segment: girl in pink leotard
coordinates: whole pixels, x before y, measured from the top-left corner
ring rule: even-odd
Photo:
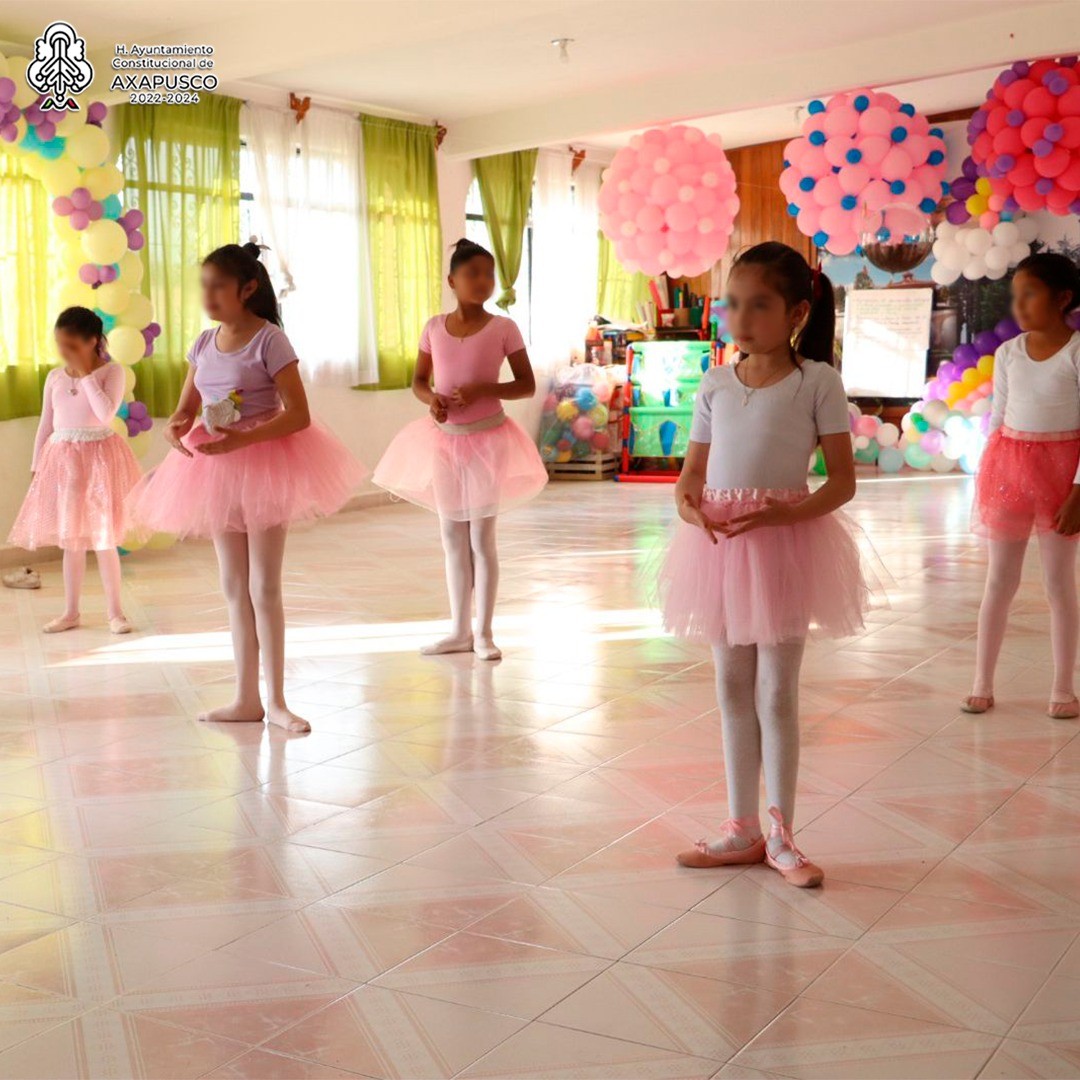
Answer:
[[[459,301],[456,311],[430,319],[421,336],[412,392],[430,408],[430,416],[411,422],[396,436],[375,469],[373,481],[391,492],[439,514],[452,618],[451,636],[421,650],[427,654],[474,651],[482,660],[498,660],[501,655],[492,638],[492,622],[498,577],[494,522],[500,512],[535,497],[547,482],[547,474],[533,440],[503,411],[502,400],[531,397],[536,384],[521,334],[513,320],[486,312],[483,306],[495,290],[494,258],[484,248],[466,240],[459,240],[451,260],[449,281]],[[500,369],[508,358],[514,380],[498,382]],[[477,626],[475,636],[470,624],[473,592],[476,596]]]
[[[121,573],[117,547],[125,533],[124,499],[140,477],[140,470],[125,439],[110,426],[123,400],[125,388],[124,367],[108,359],[102,321],[92,310],[76,306],[63,311],[56,322],[55,339],[64,364],[51,370],[45,381],[42,409],[32,460],[33,479],[7,541],[28,550],[49,546],[62,547],[65,611],[43,627],[48,634],[74,629],[80,624],[79,604],[88,550],[94,549],[105,593],[110,631],[119,634],[132,630],[121,608]]]

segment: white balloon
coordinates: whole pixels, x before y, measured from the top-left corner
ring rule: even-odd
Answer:
[[[988,271],[1005,271],[1009,265],[1010,255],[1008,248],[994,245],[984,254],[984,261]]]
[[[933,400],[927,402],[922,411],[924,417],[934,428],[941,428],[948,417],[949,409],[946,403],[940,400]]]
[[[1002,248],[1009,248],[1021,240],[1020,228],[1012,221],[1001,221],[993,228],[992,233],[994,244]]]
[[[1009,257],[1010,264],[1014,265],[1027,257],[1030,253],[1030,247],[1028,243],[1020,240],[1016,245],[1012,246],[1009,250]]]
[[[955,461],[946,456],[944,453],[939,453],[932,456],[930,464],[932,470],[937,473],[945,473],[951,471],[955,465]]]
[[[931,269],[931,275],[934,282],[940,285],[945,286],[953,284],[960,276],[961,271],[955,267],[949,266],[941,261],[936,261]]]
[[[998,280],[1004,277],[1007,271],[1007,268],[993,268],[987,267],[984,276],[989,280]]]
[[[965,265],[962,273],[965,278],[972,281],[978,280],[984,277],[986,273],[986,268],[984,260],[981,256],[973,256]]]
[[[1019,239],[1027,243],[1031,243],[1039,236],[1040,226],[1039,220],[1035,217],[1024,217],[1015,221],[1019,231]]]
[[[883,423],[879,428],[876,437],[879,446],[884,447],[894,446],[899,441],[900,435],[900,431],[898,427],[891,423]]]
[[[964,229],[963,242],[968,251],[973,255],[983,255],[993,244],[993,240],[989,233],[980,227]]]
[[[936,236],[943,240],[951,240],[955,235],[957,231],[957,226],[947,221],[943,221],[936,227]]]

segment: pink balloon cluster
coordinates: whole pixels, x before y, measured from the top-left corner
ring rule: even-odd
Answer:
[[[84,187],[76,187],[69,196],[59,196],[53,200],[52,207],[56,214],[70,218],[71,227],[78,231],[85,230],[91,222],[101,219],[104,213],[102,202],[93,199],[88,189]]]
[[[38,104],[43,99],[39,97],[38,101],[26,108],[23,113],[29,127],[33,129],[38,139],[43,143],[49,142],[56,137],[56,125],[67,115],[65,111],[59,110],[42,111]]]
[[[1059,215],[1080,213],[1080,76],[1075,55],[1056,60],[1018,61],[999,75],[984,102],[968,122],[967,136],[979,175],[988,178],[993,192],[1004,211],[1047,209]]]
[[[161,334],[162,330],[161,326],[155,322],[150,322],[141,332],[145,342],[145,347],[144,358],[153,355],[154,349],[154,340]]]
[[[4,76],[0,81],[0,138],[7,142],[14,142],[18,135],[17,122],[23,114],[19,106],[14,103],[13,99],[17,89],[14,80]]]
[[[145,237],[139,230],[145,219],[143,212],[137,208],[133,208],[117,219],[127,234],[129,248],[133,251],[139,251],[145,244]]]
[[[95,287],[115,281],[120,276],[116,265],[100,265],[92,263],[85,263],[79,269],[79,278],[85,284]]]
[[[98,101],[90,104],[87,110],[87,123],[99,127],[101,127],[108,113],[108,107],[102,102]]]
[[[682,125],[654,129],[632,137],[628,146],[621,149],[605,172],[599,195],[601,229],[614,245],[617,258],[624,267],[654,276],[664,272],[672,276],[692,276],[708,270],[726,251],[739,205],[734,172],[724,153],[720,136]]]
[[[125,421],[129,437],[134,437],[141,432],[150,430],[153,425],[145,404],[136,400],[128,403]]]
[[[945,146],[940,128],[931,129],[926,118],[890,94],[864,89],[836,95],[826,103],[811,100],[801,136],[786,144],[780,186],[800,231],[829,252],[842,256],[856,250],[863,232],[876,232],[878,241],[893,243],[923,231],[946,188],[945,178]]]

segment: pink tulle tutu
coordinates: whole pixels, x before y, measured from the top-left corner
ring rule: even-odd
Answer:
[[[982,456],[976,480],[976,491],[972,514],[972,529],[978,534],[992,539],[1011,540],[1027,539],[1034,528],[1039,532],[1055,531],[1054,517],[1071,492],[1080,456],[1080,431],[1052,433],[1027,433],[1001,427],[991,435]]]
[[[773,644],[805,637],[812,627],[831,637],[848,636],[861,630],[871,601],[858,540],[860,531],[846,515],[836,512],[792,525],[764,527],[728,538],[718,535],[715,546],[703,529],[679,520],[660,574],[663,620],[668,631],[691,640],[730,645]],[[701,505],[706,517],[719,522],[762,507],[767,496],[797,503],[808,496],[806,490],[752,489],[721,490],[705,489]]]
[[[500,419],[481,420],[468,425],[446,425],[446,431],[429,416],[412,422],[398,433],[378,463],[372,481],[400,498],[411,501],[448,519],[461,521],[493,516],[535,497],[547,483],[546,469],[532,440],[518,424],[505,415]]]
[[[334,435],[316,422],[294,434],[255,443],[222,455],[204,455],[195,448],[218,438],[198,423],[182,441],[194,452],[191,459],[174,450],[134,488],[128,504],[133,526],[139,533],[166,532],[180,536],[208,537],[225,532],[254,532],[314,519],[338,511],[367,476],[367,470]],[[247,430],[267,420],[264,416],[233,424],[232,430]]]
[[[65,549],[104,550],[120,545],[126,530],[125,498],[141,477],[141,471],[125,439],[109,429],[89,429],[84,432],[57,430],[42,448],[37,469],[8,539],[9,543],[28,549],[55,546]]]

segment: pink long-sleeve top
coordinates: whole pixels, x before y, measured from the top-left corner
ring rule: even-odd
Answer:
[[[118,363],[110,361],[81,378],[71,378],[62,367],[54,368],[47,377],[44,386],[42,411],[35,442],[31,469],[36,472],[41,450],[54,432],[109,427],[122,402],[125,383],[123,367]]]

